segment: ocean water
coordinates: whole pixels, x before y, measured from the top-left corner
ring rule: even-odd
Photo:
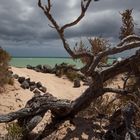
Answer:
[[[81,64],[80,60],[76,60],[74,61],[73,59],[69,58],[49,58],[45,57],[47,58],[12,58],[10,62],[10,65],[17,67],[26,67],[29,63],[31,66],[35,66],[39,64],[40,64],[44,65],[42,64],[47,64],[53,67],[56,65],[54,64],[60,64],[64,62],[64,63],[73,64],[71,65],[76,65],[76,67],[80,67],[82,66],[82,62]]]
[[[54,64],[60,64],[64,62],[65,63],[71,64],[73,65],[77,65],[75,66],[79,68],[83,65],[80,60],[76,60],[74,61],[73,59],[69,58],[49,58],[45,57],[47,58],[12,58],[10,62],[11,67],[12,66],[19,67],[25,67],[29,64],[33,66],[35,66],[39,64],[47,64],[53,67],[56,65]],[[112,63],[114,60],[115,59],[110,59],[109,58],[108,63]]]

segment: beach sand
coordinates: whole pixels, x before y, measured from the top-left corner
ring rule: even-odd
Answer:
[[[57,77],[53,74],[47,74],[36,72],[35,71],[24,68],[20,68],[12,67],[11,70],[12,70],[14,74],[18,74],[19,76],[23,76],[27,78],[29,78],[33,81],[38,82],[40,81],[47,89],[47,92],[51,93],[54,96],[61,99],[66,99],[73,100],[80,96],[83,91],[88,87],[86,86],[81,86],[80,88],[73,88],[73,83],[66,78],[67,77],[59,78]],[[29,90],[27,89],[25,90],[21,88],[19,83],[16,79],[13,86],[7,85],[5,86],[5,90],[2,94],[1,92],[0,101],[0,114],[4,114],[19,110],[19,109],[23,108],[28,100],[32,98],[34,94]],[[7,131],[6,132],[5,126],[6,128],[5,124],[0,124],[0,131],[1,135],[5,135]],[[42,126],[47,117],[46,117],[40,125],[41,126]],[[80,84],[82,85],[82,83]]]
[[[26,102],[33,97],[34,94],[28,90],[24,90],[21,88],[19,83],[15,79],[14,84],[14,86],[7,85],[6,84],[5,89],[3,93],[0,93],[0,114],[5,114],[16,111],[20,109],[25,106]],[[7,133],[6,128],[5,130],[6,126],[3,122],[1,125],[0,123],[0,138]]]
[[[73,100],[80,96],[87,87],[82,85],[80,88],[73,88],[73,83],[66,78],[67,77],[59,78],[57,77],[53,74],[47,74],[36,72],[35,71],[24,68],[19,68],[13,67],[11,68],[14,74],[18,74],[19,76],[23,76],[29,78],[33,81],[38,82],[40,81],[43,85],[43,86],[47,87],[47,92],[51,93],[54,96],[61,99],[66,99]],[[30,91],[27,89],[25,90],[20,87],[20,85],[16,79],[13,86],[11,86],[7,85],[5,88],[5,92],[0,94],[0,114],[4,114],[19,110],[19,109],[23,108],[28,100],[32,98],[34,94]],[[93,136],[92,129],[92,124],[89,124],[91,123],[84,120],[77,119],[79,120],[75,120],[76,127],[75,127],[71,125],[69,127],[69,123],[67,123],[61,126],[60,130],[56,132],[57,134],[58,135],[54,134],[59,139],[65,138],[72,139],[77,139],[78,136],[83,138],[84,139],[88,139],[92,134]],[[49,116],[47,113],[43,120],[33,132],[37,132],[44,128]],[[3,124],[0,124],[0,138],[6,134],[7,133],[6,128],[5,130],[6,126],[3,122]],[[117,84],[111,83],[111,86],[116,87],[120,82],[119,80],[115,80]]]
[[[42,73],[34,71],[35,70],[31,70],[24,68],[18,68],[12,67],[12,71],[16,74],[18,74],[20,76],[28,77],[32,80],[37,82],[41,81],[40,82],[48,89],[46,90],[54,96],[58,98],[65,99],[73,100],[81,95],[81,93],[88,87],[86,86],[81,86],[80,88],[73,88],[73,83],[70,81],[65,77],[61,78],[57,77],[53,74]],[[80,84],[82,85],[82,83]]]

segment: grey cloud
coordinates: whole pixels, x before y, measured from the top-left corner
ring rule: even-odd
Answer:
[[[38,54],[37,48],[34,51],[34,47],[45,50],[47,50],[51,45],[51,49],[50,54],[55,54],[55,49],[58,55],[66,54],[62,46],[61,41],[58,41],[59,37],[56,31],[48,26],[49,22],[42,11],[38,8],[37,4],[37,0],[36,1],[32,0],[15,0],[11,1],[7,0],[1,0],[0,3],[0,44],[10,51],[14,55],[18,53],[21,54],[19,50],[24,48],[26,50],[30,50],[27,52],[32,53]],[[74,27],[67,30],[66,33],[66,37],[70,40],[77,40],[78,37],[102,36],[112,40],[115,42],[118,38],[119,33],[119,29],[121,25],[121,18],[119,12],[120,12],[127,8],[134,8],[134,13],[133,13],[136,23],[140,24],[139,16],[140,6],[139,8],[140,2],[139,0],[101,0],[97,2],[92,2],[83,20],[79,24]],[[80,11],[80,0],[67,0],[66,2],[63,0],[52,0],[52,4],[53,6],[51,11],[56,20],[62,25],[73,20],[79,15]],[[40,53],[41,56],[41,50]]]

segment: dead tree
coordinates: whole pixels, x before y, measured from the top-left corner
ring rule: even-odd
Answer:
[[[42,96],[41,95],[33,97],[32,99],[27,102],[26,106],[18,111],[14,112],[4,115],[0,115],[0,123],[13,121],[17,119],[20,125],[25,128],[24,134],[27,134],[33,130],[36,126],[42,119],[45,113],[49,110],[51,110],[52,118],[52,123],[46,126],[42,136],[48,135],[56,129],[54,125],[62,122],[68,119],[68,120],[74,117],[80,111],[88,107],[92,101],[96,100],[98,97],[102,96],[107,92],[119,94],[126,96],[130,92],[124,89],[120,89],[108,88],[104,87],[104,83],[108,80],[112,78],[121,73],[133,71],[135,67],[137,67],[140,63],[140,54],[138,50],[135,55],[129,57],[123,60],[103,69],[100,69],[97,67],[101,60],[109,55],[113,55],[128,50],[140,47],[140,37],[135,35],[130,35],[122,39],[118,44],[118,45],[111,48],[107,48],[107,49],[95,55],[91,53],[86,51],[80,52],[75,52],[71,49],[69,44],[65,37],[65,31],[66,29],[75,25],[79,23],[85,15],[86,12],[92,0],[81,0],[81,12],[79,16],[75,20],[60,27],[60,26],[51,14],[51,10],[52,6],[51,4],[51,0],[47,1],[47,5],[42,5],[41,0],[38,0],[38,6],[41,8],[45,15],[51,23],[51,27],[56,30],[62,42],[65,49],[70,56],[75,59],[86,57],[90,60],[86,65],[79,70],[87,76],[92,77],[92,82],[90,86],[82,93],[80,97],[79,97],[73,101],[58,99],[54,97],[50,94],[46,94]]]

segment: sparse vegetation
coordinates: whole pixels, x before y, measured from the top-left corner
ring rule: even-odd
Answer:
[[[109,41],[108,41],[103,38],[99,37],[94,37],[96,38],[92,38],[88,39],[89,42],[91,47],[89,49],[88,47],[86,48],[83,42],[82,43],[82,39],[79,43],[76,43],[76,48],[75,46],[74,51],[78,53],[81,52],[88,52],[93,54],[94,56],[103,51],[104,51],[110,47]],[[90,59],[87,57],[83,57],[79,59],[81,60],[81,62],[85,64],[90,63]],[[107,59],[108,61],[107,57],[103,57],[101,61],[100,61],[101,63],[99,65],[102,63],[107,64]]]
[[[22,128],[15,122],[11,122],[13,123],[7,123],[6,126],[7,132],[8,132],[6,136],[5,135],[5,140],[21,140],[21,139],[23,135],[23,128]]]
[[[131,35],[135,34],[134,27],[134,21],[132,15],[133,9],[129,9],[125,10],[125,11],[121,13],[122,19],[122,24],[123,22],[121,29],[119,39],[120,37],[120,41],[121,40],[129,35]]]
[[[78,98],[73,101],[66,100],[62,99],[58,99],[49,94],[43,95],[35,96],[30,100],[27,103],[24,109],[19,110],[18,112],[14,112],[0,117],[0,122],[7,122],[20,119],[20,123],[27,131],[26,135],[32,131],[42,119],[45,114],[48,110],[51,110],[52,117],[51,123],[46,125],[45,129],[40,136],[42,138],[48,136],[54,132],[58,128],[55,126],[61,125],[64,121],[68,120],[72,121],[74,117],[76,117],[78,113],[83,111],[83,110],[87,109],[89,113],[92,109],[96,111],[95,114],[95,119],[100,118],[99,120],[106,119],[105,126],[104,128],[101,126],[102,131],[100,131],[100,139],[109,140],[113,140],[136,139],[136,140],[140,139],[140,130],[139,125],[135,125],[135,122],[139,122],[137,115],[140,110],[139,107],[139,86],[136,86],[139,80],[140,71],[139,66],[140,53],[137,50],[136,54],[122,60],[113,64],[113,65],[106,68],[102,68],[100,64],[105,63],[108,56],[123,52],[132,49],[140,47],[140,37],[135,35],[133,31],[133,26],[131,23],[132,19],[131,14],[132,11],[127,10],[122,14],[122,18],[124,22],[124,28],[121,28],[121,32],[120,41],[115,48],[108,48],[106,44],[107,42],[101,39],[97,38],[89,40],[92,49],[89,51],[85,49],[83,44],[84,43],[80,42],[80,47],[76,50],[73,51],[65,37],[65,30],[70,27],[76,25],[84,17],[85,13],[89,6],[92,0],[81,1],[81,12],[78,18],[70,23],[66,24],[61,27],[53,17],[50,11],[52,7],[51,0],[48,0],[46,5],[42,4],[41,0],[38,0],[38,5],[43,11],[46,16],[52,24],[57,31],[68,54],[74,59],[81,59],[85,64],[80,70],[85,76],[90,77],[92,81],[87,89]],[[106,82],[119,74],[129,73],[130,71],[134,76],[134,83],[131,89],[126,86],[123,88],[118,86],[117,88],[109,87],[110,85]],[[109,101],[109,96],[106,96],[106,100],[103,98],[106,93],[116,93],[115,98]],[[66,68],[59,72],[61,73],[68,72]],[[126,81],[125,85],[129,86]],[[87,114],[85,112],[82,116]],[[137,121],[134,121],[136,117]],[[129,14],[129,18],[127,17]],[[107,123],[108,121],[109,125]]]
[[[13,84],[13,79],[11,77],[10,73],[8,69],[9,69],[9,64],[8,64],[10,60],[10,55],[4,50],[0,47],[0,87],[4,86],[3,85],[8,83],[9,84]]]
[[[66,63],[61,63],[63,64],[58,65],[55,67],[56,71],[56,75],[59,77],[61,77],[65,75],[70,81],[75,81],[73,80],[78,78],[79,80],[83,80],[85,78],[84,75],[83,75],[79,73],[77,73],[79,72],[75,70],[75,65],[70,65]]]

